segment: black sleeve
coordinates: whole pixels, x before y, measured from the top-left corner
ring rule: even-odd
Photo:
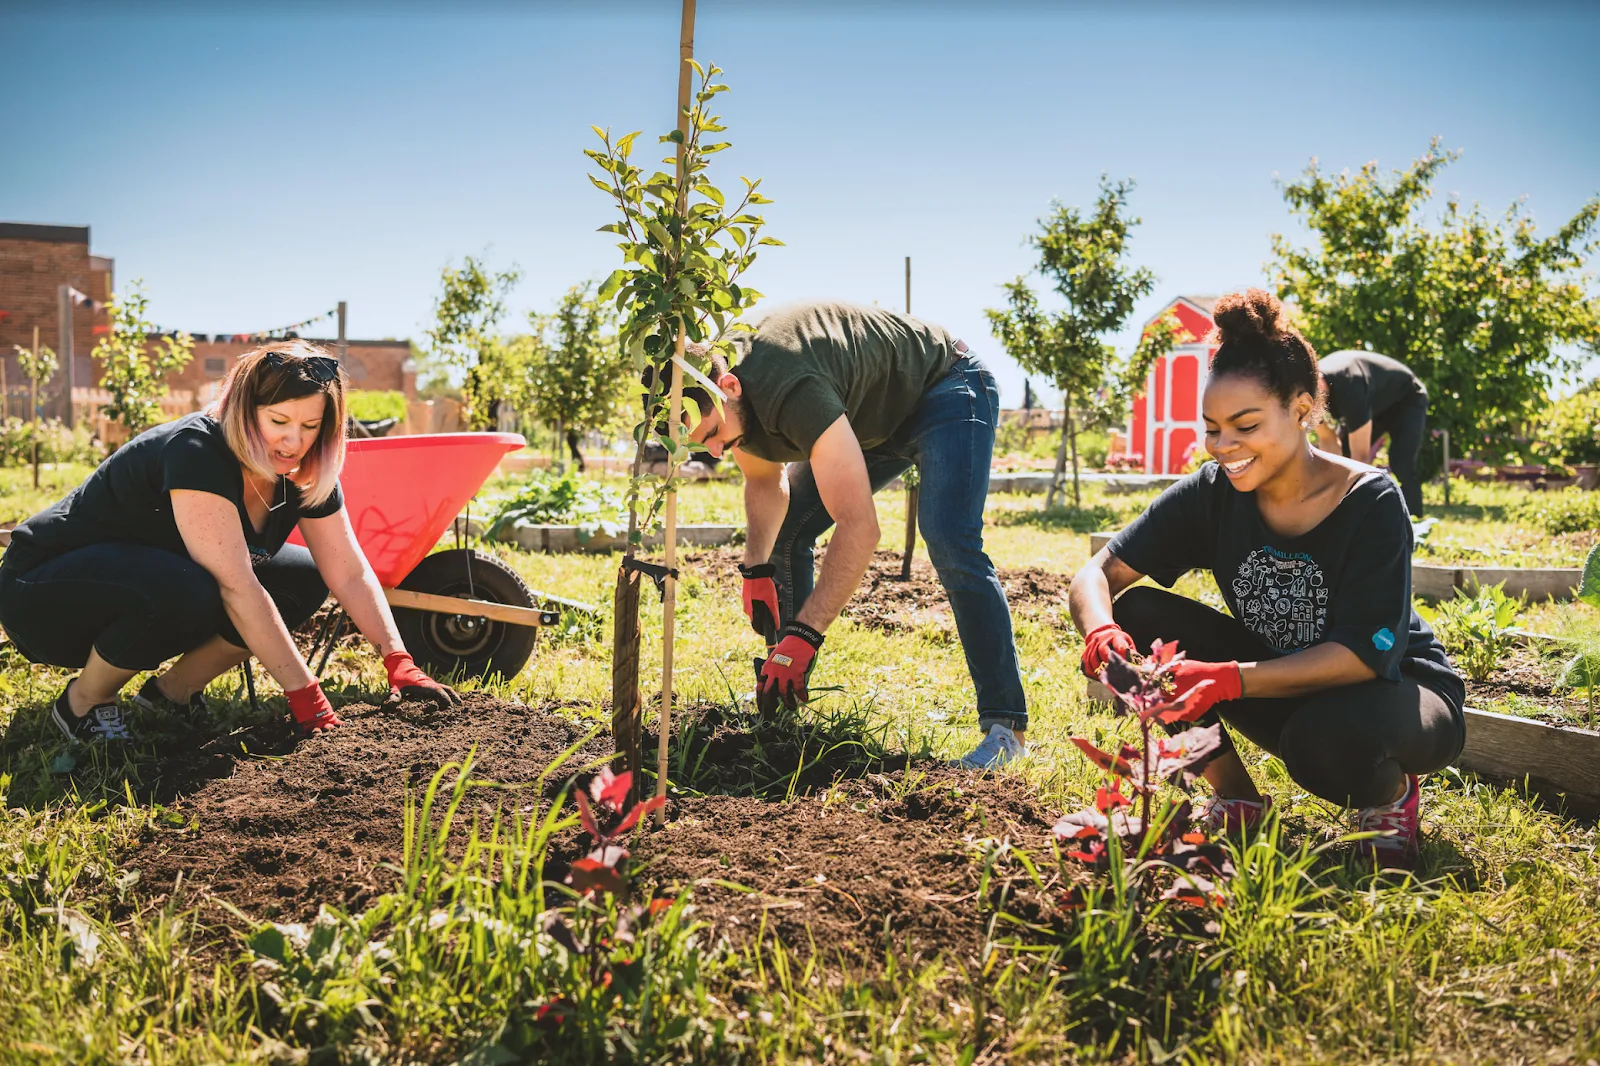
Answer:
[[[176,489],[208,492],[232,500],[236,498],[240,477],[237,461],[216,441],[197,429],[185,429],[175,434],[162,448],[160,454],[162,492],[170,492]]]
[[[1330,409],[1345,431],[1357,429],[1371,421],[1371,398],[1366,377],[1354,367],[1350,367],[1341,372],[1325,377],[1328,387]]]
[[[1372,476],[1378,497],[1350,531],[1351,548],[1341,572],[1334,579],[1332,614],[1336,623],[1325,639],[1348,647],[1381,678],[1393,681],[1400,680],[1399,666],[1406,652],[1412,618],[1411,587],[1412,527],[1400,494],[1382,474]]]
[[[1112,538],[1108,551],[1133,569],[1170,588],[1186,571],[1212,567],[1214,539],[1210,515],[1217,473],[1216,462],[1207,462],[1201,469],[1168,488],[1136,519]]]
[[[343,506],[341,485],[336,484],[332,492],[321,504],[316,506],[304,505],[300,507],[299,514],[300,518],[310,518],[314,519],[328,517],[338,512]]]

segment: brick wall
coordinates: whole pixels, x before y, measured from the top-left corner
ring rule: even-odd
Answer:
[[[111,298],[113,279],[113,260],[89,254],[89,227],[50,226],[0,222],[0,356],[11,397],[11,414],[21,415],[26,404],[23,379],[12,345],[31,346],[33,326],[39,326],[41,343],[55,350],[60,358],[59,285],[66,283],[98,301]],[[74,347],[80,384],[86,384],[89,371],[88,354],[107,327],[106,313],[85,306],[73,308]],[[58,403],[67,376],[64,364],[42,398]]]
[[[354,389],[400,391],[409,399],[415,399],[415,368],[411,364],[410,345],[405,341],[383,341],[349,340],[347,344],[346,372]],[[195,392],[201,403],[209,402],[223,378],[239,358],[258,344],[254,341],[197,340],[194,347],[194,359],[181,371],[168,377],[168,388]],[[337,354],[337,340],[307,338],[333,354]]]

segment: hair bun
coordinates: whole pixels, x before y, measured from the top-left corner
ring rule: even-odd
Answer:
[[[1283,334],[1283,306],[1276,296],[1262,289],[1253,287],[1239,293],[1231,293],[1219,298],[1213,309],[1212,316],[1218,330],[1218,342],[1247,342],[1253,339],[1278,340]]]

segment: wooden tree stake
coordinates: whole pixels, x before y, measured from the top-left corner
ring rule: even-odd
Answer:
[[[905,531],[905,546],[902,558],[901,580],[909,581],[911,576],[917,530],[917,516],[919,500],[919,484],[912,484],[907,486],[905,499],[907,511]],[[906,256],[905,261],[905,303],[907,316],[911,314],[911,256]]]
[[[31,399],[32,445],[33,487],[37,490],[40,486],[40,466],[38,404],[38,382],[36,377],[30,376],[31,383]],[[33,357],[36,370],[39,365],[40,348],[39,327],[33,326]]]
[[[663,588],[663,663],[661,696],[659,706],[656,796],[665,798],[667,792],[668,742],[671,730],[675,628],[676,578],[669,572]],[[678,93],[677,97],[679,142],[677,148],[678,214],[686,214],[688,194],[684,166],[689,133],[689,115],[694,33],[695,0],[682,0]],[[675,342],[675,359],[672,365],[668,424],[670,438],[678,440],[682,413],[683,383],[682,361],[685,352],[686,334],[684,324],[680,321]],[[665,502],[664,525],[665,566],[670,572],[676,568],[677,504],[676,491],[669,487]],[[668,479],[672,479],[682,458],[675,449],[668,457]],[[664,806],[656,811],[657,825],[665,823],[665,810]]]

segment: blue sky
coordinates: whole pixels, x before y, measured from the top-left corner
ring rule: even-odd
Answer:
[[[1006,404],[1021,401],[1021,373],[997,352],[981,311],[1000,302],[999,285],[1032,264],[1023,240],[1052,198],[1087,205],[1101,173],[1136,179],[1134,257],[1162,279],[1140,318],[1177,293],[1214,293],[1262,281],[1272,232],[1297,232],[1275,185],[1317,157],[1325,169],[1405,165],[1437,134],[1464,153],[1440,186],[1497,214],[1519,196],[1548,230],[1600,190],[1600,69],[1592,60],[1600,5],[1250,4],[1191,12],[1178,5],[773,3],[700,0],[696,55],[726,68],[729,151],[718,160],[726,184],[742,174],[764,178],[770,232],[788,244],[768,251],[750,280],[774,302],[827,296],[902,306],[904,256],[913,257],[913,311],[964,336],[997,367]],[[674,0],[600,4],[22,3],[0,2],[0,122],[10,151],[0,174],[0,219],[90,225],[94,252],[115,257],[119,283],[143,277],[159,323],[198,332],[245,332],[293,322],[348,299],[352,337],[421,336],[442,266],[470,253],[524,269],[512,317],[550,308],[566,286],[618,266],[616,249],[595,228],[611,219],[609,203],[585,179],[591,124],[658,133],[672,126],[678,8]]]

